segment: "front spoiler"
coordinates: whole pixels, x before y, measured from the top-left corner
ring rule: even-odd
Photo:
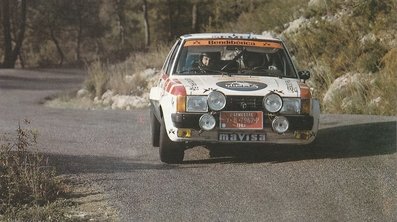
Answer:
[[[316,133],[312,131],[298,131],[288,132],[281,134],[275,133],[270,129],[266,129],[259,131],[222,131],[222,133],[237,133],[262,134],[266,135],[264,141],[219,141],[219,130],[205,131],[191,130],[191,138],[181,138],[176,136],[170,139],[176,142],[181,142],[199,144],[207,144],[218,143],[233,144],[238,143],[245,144],[243,143],[258,144],[256,143],[265,144],[291,144],[302,145],[309,144],[315,140]]]

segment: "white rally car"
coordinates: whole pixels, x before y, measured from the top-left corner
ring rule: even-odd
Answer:
[[[308,71],[297,71],[292,62],[284,43],[279,39],[261,35],[245,34],[209,33],[207,34],[194,34],[181,36],[173,46],[164,63],[158,84],[150,90],[151,114],[151,129],[153,146],[160,147],[160,161],[167,163],[179,163],[183,161],[185,150],[196,145],[209,145],[219,143],[242,143],[285,144],[308,144],[314,140],[318,131],[320,108],[318,100],[312,98],[310,90],[305,81],[311,76]]]

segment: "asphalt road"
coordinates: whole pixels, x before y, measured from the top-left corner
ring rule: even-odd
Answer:
[[[286,146],[258,147],[228,147],[224,157],[210,158],[207,149],[199,147],[186,151],[185,164],[175,165],[167,165],[160,163],[157,149],[150,146],[148,109],[128,111],[59,109],[46,107],[41,104],[46,97],[67,90],[79,88],[85,77],[80,71],[68,70],[2,70],[0,72],[0,134],[15,131],[19,122],[27,119],[31,122],[30,127],[39,130],[39,149],[51,156],[51,162],[59,167],[61,174],[74,175],[102,187],[109,195],[111,204],[118,209],[121,221],[390,221],[397,221],[397,156],[396,151],[397,117],[362,116],[356,115],[322,115],[318,140],[315,146],[300,147]]]

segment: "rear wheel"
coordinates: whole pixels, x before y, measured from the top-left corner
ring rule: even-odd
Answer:
[[[151,134],[151,138],[152,146],[155,147],[159,147],[160,135],[160,124],[155,115],[154,114],[153,110],[151,108],[150,113],[150,118]]]
[[[160,149],[159,147],[160,160],[165,163],[173,164],[182,162],[184,157],[184,148],[182,143],[174,142],[169,139],[165,126],[164,120],[162,120],[160,126],[160,139],[159,143]]]

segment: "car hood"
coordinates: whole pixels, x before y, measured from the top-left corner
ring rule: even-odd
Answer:
[[[251,76],[228,76],[226,75],[222,76],[218,75],[218,76],[203,75],[201,76],[174,76],[174,79],[181,83],[185,88],[187,95],[207,95],[210,91],[215,90],[223,92],[226,95],[235,95],[252,96],[265,95],[272,92],[276,93],[283,97],[300,97],[300,93],[299,80],[290,78],[267,77]]]

